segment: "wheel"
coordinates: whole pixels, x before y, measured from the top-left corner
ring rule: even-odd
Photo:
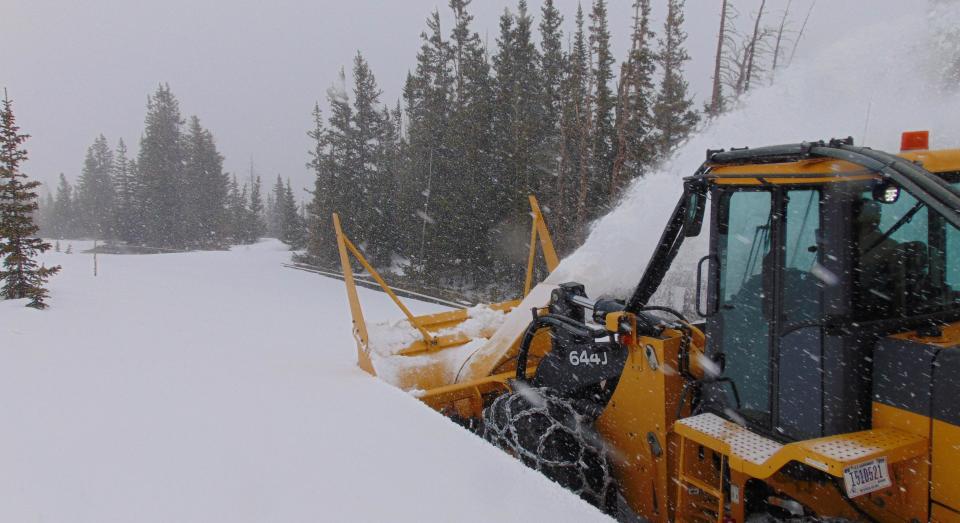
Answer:
[[[546,388],[525,388],[520,392],[502,394],[484,411],[482,435],[489,442],[513,455],[528,466],[538,471],[607,513],[613,513],[616,507],[617,490],[611,472],[609,454],[601,438],[568,403],[553,390]]]

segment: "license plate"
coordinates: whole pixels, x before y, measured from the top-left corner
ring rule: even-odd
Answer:
[[[883,457],[854,465],[844,468],[844,478],[847,495],[851,498],[886,488],[892,485],[889,474],[886,458]]]

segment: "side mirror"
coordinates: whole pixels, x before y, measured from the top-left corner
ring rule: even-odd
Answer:
[[[694,237],[699,235],[701,230],[706,202],[706,195],[702,192],[698,191],[695,187],[686,187],[686,200],[683,229],[685,237]]]

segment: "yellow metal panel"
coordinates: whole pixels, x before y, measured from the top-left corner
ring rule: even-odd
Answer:
[[[874,429],[889,428],[896,428],[923,437],[929,437],[931,428],[931,419],[930,417],[880,403],[874,402],[872,405],[872,425]]]
[[[931,521],[933,523],[960,523],[960,513],[934,503],[932,506]]]
[[[715,166],[711,170],[711,175],[722,177],[742,175],[831,175],[831,179],[837,176],[844,177],[854,173],[867,173],[862,166],[841,160],[816,158],[792,162],[788,162],[772,164],[752,164]],[[935,173],[960,171],[960,149],[947,149],[932,151],[915,151],[902,153],[898,156],[911,161],[918,162],[927,170]]]
[[[916,331],[912,331],[891,336],[891,338],[913,341],[925,345],[934,345],[941,348],[948,348],[960,344],[960,322],[954,322],[954,323],[944,326],[940,337],[920,336]]]
[[[948,506],[960,510],[960,427],[940,420],[934,419],[933,423],[931,496],[933,500]]]
[[[880,457],[886,457],[890,464],[927,455],[929,442],[926,438],[897,429],[877,429],[791,443],[782,446],[755,434],[745,428],[711,414],[704,414],[699,416],[678,421],[674,426],[675,433],[729,456],[730,467],[759,479],[767,479],[790,461],[801,462],[840,478],[845,467]],[[696,418],[713,417],[701,423]]]
[[[947,150],[925,151],[918,151],[901,153],[899,156],[912,161],[918,162],[927,170],[931,172],[947,172],[960,171],[960,149],[945,149]]]
[[[675,417],[682,383],[676,367],[680,342],[678,336],[665,339],[642,337],[636,342],[626,339],[629,355],[617,387],[607,407],[596,423],[598,430],[614,451],[614,468],[625,497],[629,504],[637,513],[651,521],[666,523],[674,520],[673,504],[675,464],[677,447],[669,431]],[[649,437],[654,437],[662,453],[656,457],[651,449]],[[645,354],[648,347],[652,356],[648,358]]]
[[[710,174],[722,177],[726,176],[747,175],[768,175],[772,176],[781,175],[827,175],[832,178],[857,173],[870,173],[862,166],[841,160],[825,159],[810,159],[793,162],[769,164],[749,164],[716,166],[711,169]]]
[[[760,176],[756,177],[748,176],[719,176],[714,179],[714,183],[721,185],[738,185],[757,186],[771,184],[775,185],[782,184],[818,184],[840,182],[862,181],[879,178],[878,176],[869,174],[855,174],[853,175],[788,177],[766,176]]]

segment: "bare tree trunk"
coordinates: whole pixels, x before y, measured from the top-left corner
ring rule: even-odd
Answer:
[[[715,62],[714,78],[712,96],[710,108],[710,115],[717,116],[720,110],[722,93],[721,80],[721,69],[723,45],[725,39],[727,11],[728,0],[723,0],[718,39]]]
[[[580,174],[580,183],[577,208],[577,223],[578,235],[583,233],[583,226],[587,220],[586,210],[587,202],[587,195],[589,191],[589,173],[590,155],[589,138],[591,134],[593,122],[593,101],[592,99],[595,79],[591,75],[587,92],[589,93],[585,99],[583,110],[586,112],[586,120],[581,127],[580,132],[580,164],[579,168]],[[578,114],[578,122],[583,118],[582,114]]]
[[[800,41],[802,37],[813,10],[816,4],[816,0],[814,0],[810,7],[799,32],[796,40],[793,47],[788,65],[793,63],[792,62],[798,47]]]
[[[756,17],[754,30],[747,52],[748,53],[747,60],[746,77],[745,82],[744,91],[749,91],[754,69],[754,62],[763,12],[765,6],[766,0],[762,0],[759,10]]]
[[[782,40],[788,18],[792,0],[788,0],[777,34],[776,43],[775,47],[771,72],[775,73],[778,63]]]
[[[630,119],[633,107],[628,107],[628,92],[630,88],[630,80],[634,73],[625,63],[621,71],[618,106],[620,113],[620,118],[618,118],[616,133],[617,141],[617,152],[614,161],[611,175],[610,192],[610,196],[615,196],[619,188],[621,173],[626,162],[627,156],[626,122]]]

